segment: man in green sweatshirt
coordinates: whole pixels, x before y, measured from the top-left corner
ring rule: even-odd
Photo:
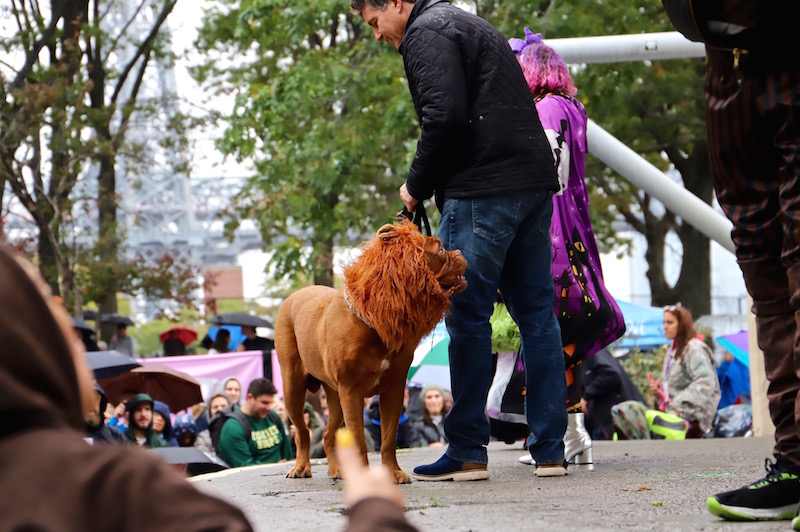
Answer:
[[[280,418],[271,411],[277,391],[272,382],[264,377],[252,381],[248,388],[245,404],[240,409],[250,426],[246,428],[239,420],[232,418],[226,421],[221,431],[218,449],[219,456],[232,467],[238,467],[281,462],[294,458],[291,443],[284,432]],[[247,428],[251,435],[247,438]]]

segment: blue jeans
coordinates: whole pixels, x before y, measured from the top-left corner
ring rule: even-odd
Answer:
[[[444,423],[449,445],[446,455],[461,462],[488,463],[486,447],[490,437],[490,423],[485,411],[487,398],[492,379],[491,328],[489,321],[498,288],[511,315],[520,328],[526,371],[526,417],[532,433],[527,444],[538,464],[560,463],[564,458],[563,439],[567,425],[565,368],[563,359],[560,329],[553,309],[554,285],[551,272],[552,246],[549,231],[552,213],[552,194],[547,191],[528,191],[520,193],[474,199],[445,199],[438,235],[447,250],[460,249],[467,262],[466,277],[469,285],[464,292],[453,297],[450,311],[446,318],[447,329],[450,336],[449,355],[454,404]]]

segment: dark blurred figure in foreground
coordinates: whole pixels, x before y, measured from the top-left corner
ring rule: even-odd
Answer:
[[[92,411],[97,397],[81,343],[75,336],[69,318],[63,308],[56,304],[33,266],[14,256],[11,249],[0,244],[0,336],[5,341],[0,356],[0,414],[5,421],[0,430],[0,511],[3,530],[50,530],[73,531],[102,530],[127,531],[155,530],[166,531],[205,530],[246,531],[253,530],[241,511],[232,505],[198,491],[170,466],[159,458],[129,446],[105,445],[90,446],[84,440],[84,413]]]

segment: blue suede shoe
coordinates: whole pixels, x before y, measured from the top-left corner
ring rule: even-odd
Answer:
[[[411,475],[414,479],[422,481],[444,481],[449,480],[456,481],[485,480],[489,479],[488,465],[484,463],[478,463],[462,462],[455,460],[444,454],[438,461],[432,464],[424,465],[416,467]]]

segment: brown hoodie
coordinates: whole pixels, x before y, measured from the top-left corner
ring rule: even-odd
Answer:
[[[168,464],[145,451],[124,446],[89,446],[80,431],[83,424],[81,398],[87,379],[79,379],[74,356],[84,356],[72,350],[69,326],[59,322],[39,286],[41,281],[17,260],[8,247],[0,244],[0,336],[3,346],[0,350],[0,506],[0,530],[90,531],[197,530],[247,531],[252,529],[241,511],[227,503],[199,492]]]

